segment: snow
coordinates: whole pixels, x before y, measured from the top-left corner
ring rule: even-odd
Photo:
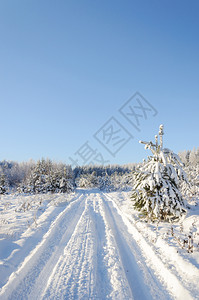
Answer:
[[[105,193],[96,189],[78,189],[74,192],[69,194],[50,194],[26,196],[8,195],[1,196],[0,207],[0,299],[119,299],[199,299],[199,231],[199,208],[195,206],[191,208],[183,222],[174,224],[160,223],[149,224],[139,219],[130,199],[131,192],[126,191]],[[193,240],[183,244],[183,240],[188,240],[190,234]]]

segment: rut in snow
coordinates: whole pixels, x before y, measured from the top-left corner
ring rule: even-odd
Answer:
[[[115,207],[112,200],[104,194],[100,192],[85,191],[84,193],[79,193],[75,200],[73,201],[61,211],[34,250],[29,253],[16,271],[12,273],[8,281],[2,289],[0,293],[0,299],[107,299],[169,299],[178,298],[176,291],[170,292],[170,286],[155,274],[155,270],[146,264],[146,260],[135,238],[129,232],[120,213]],[[187,299],[191,299],[189,292],[181,286],[176,279],[177,283],[183,292]]]

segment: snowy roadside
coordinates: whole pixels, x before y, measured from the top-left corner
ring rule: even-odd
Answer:
[[[70,194],[58,194],[48,195],[44,194],[27,196],[23,195],[2,195],[0,201],[0,288],[7,281],[8,277],[20,264],[23,260],[36,246],[42,239],[44,235],[49,229],[51,225],[56,218],[72,199],[74,200],[76,195],[74,192]]]

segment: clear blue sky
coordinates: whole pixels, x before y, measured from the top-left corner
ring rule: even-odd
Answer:
[[[110,0],[95,1],[37,0],[0,0],[0,100],[1,105],[0,128],[1,132],[0,147],[0,159],[23,161],[32,158],[36,160],[45,157],[70,163],[69,156],[75,158],[75,153],[86,141],[112,163],[124,163],[141,161],[148,154],[137,141],[141,139],[150,140],[156,134],[159,124],[163,123],[165,127],[164,145],[176,152],[198,146],[199,136],[199,1],[167,0],[124,1]],[[134,136],[114,157],[92,136],[113,116]],[[156,116],[150,116],[143,123],[140,133],[117,111],[136,91],[140,92],[158,112]]]

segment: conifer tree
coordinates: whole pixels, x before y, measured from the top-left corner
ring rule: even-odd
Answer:
[[[182,167],[183,165],[177,155],[167,148],[163,148],[163,125],[160,125],[159,132],[159,142],[157,134],[155,137],[155,143],[139,141],[145,145],[145,149],[150,149],[153,155],[147,158],[149,160],[144,163],[139,172],[135,172],[135,188],[132,195],[134,206],[140,213],[141,216],[152,220],[159,219],[157,220],[171,221],[178,220],[186,215],[186,208],[185,203],[179,190],[179,180],[187,180],[186,175]]]
[[[114,190],[114,189],[113,185],[111,181],[111,177],[109,176],[107,172],[105,172],[99,179],[99,186],[100,190],[104,190],[108,192],[109,191]]]
[[[1,173],[0,176],[0,194],[6,194],[8,191],[8,182],[4,173]]]
[[[72,171],[71,167],[65,168],[67,167],[64,167],[59,183],[59,188],[61,193],[69,192],[73,191],[74,187],[73,182],[73,178]]]

